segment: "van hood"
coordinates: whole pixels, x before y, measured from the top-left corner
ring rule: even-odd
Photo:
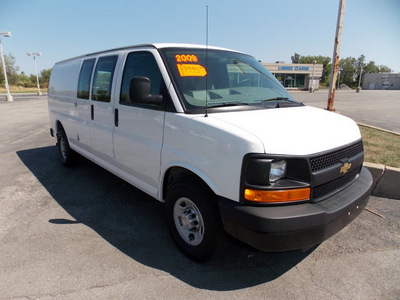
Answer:
[[[245,131],[259,139],[264,147],[265,153],[270,154],[299,155],[308,155],[336,148],[353,142],[361,138],[360,132],[356,123],[351,119],[341,115],[313,107],[304,106],[302,107],[280,108],[251,111],[232,112],[211,114],[208,116],[217,119]]]

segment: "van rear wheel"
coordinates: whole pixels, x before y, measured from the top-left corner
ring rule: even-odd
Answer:
[[[78,158],[78,156],[76,152],[70,148],[68,140],[65,132],[63,128],[62,128],[58,131],[57,136],[57,145],[59,152],[61,160],[64,166],[71,166],[75,164]]]
[[[168,190],[166,199],[165,208],[167,224],[171,235],[174,241],[180,250],[191,259],[200,262],[204,262],[213,256],[220,247],[224,234],[223,229],[219,215],[215,195],[201,184],[194,180],[185,180],[187,181],[173,183]]]

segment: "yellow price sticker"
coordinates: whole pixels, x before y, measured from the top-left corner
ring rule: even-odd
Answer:
[[[206,69],[202,66],[197,64],[177,64],[178,69],[181,77],[204,77],[207,73]]]

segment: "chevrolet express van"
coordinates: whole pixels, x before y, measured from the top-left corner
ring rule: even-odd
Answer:
[[[166,223],[173,239],[180,250],[194,260],[205,261],[219,251],[225,232],[251,246],[264,251],[282,251],[294,249],[305,249],[322,242],[350,223],[366,206],[371,191],[372,176],[363,165],[363,145],[358,126],[349,118],[330,112],[306,106],[292,98],[270,72],[251,56],[235,51],[220,48],[180,44],[155,44],[127,47],[85,55],[56,63],[51,74],[48,96],[48,103],[51,126],[51,135],[56,137],[62,163],[67,166],[72,165],[80,154],[165,204]]]

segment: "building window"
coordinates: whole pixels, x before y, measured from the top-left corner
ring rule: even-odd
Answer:
[[[304,74],[290,74],[278,73],[273,75],[275,75],[275,76],[282,85],[286,88],[293,88],[304,89],[305,87],[305,79],[306,75]]]

